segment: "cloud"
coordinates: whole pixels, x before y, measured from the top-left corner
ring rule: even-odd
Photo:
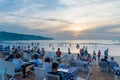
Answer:
[[[96,29],[94,29],[83,31],[80,35],[79,33],[79,37],[83,38],[84,39],[120,39],[119,36],[120,38],[120,33],[114,32],[112,31],[115,29],[116,29],[120,28],[120,25],[110,25],[108,26],[104,26],[103,28],[103,26]]]
[[[104,36],[104,34],[109,33],[114,35],[115,30],[118,34],[119,32],[119,28],[111,28],[108,26],[120,25],[120,8],[120,1],[118,0],[75,0],[11,0],[0,0],[0,23],[4,23],[9,24],[6,26],[9,26],[14,29],[12,30],[6,29],[9,31],[16,31],[12,26],[12,25],[17,26],[16,29],[18,29],[23,30],[25,27],[28,32],[29,33],[42,34],[46,36],[48,35],[56,38],[62,37],[63,39],[63,35],[65,35],[70,38],[72,39],[73,37],[77,38],[84,33],[84,37],[85,36],[89,37],[90,34],[92,35],[97,33],[97,34],[101,33],[99,30],[103,31],[103,35],[102,33],[101,36]],[[108,29],[105,31],[102,30],[106,28]],[[87,31],[91,33],[89,34],[87,34]],[[26,31],[22,33],[27,33]],[[97,30],[97,32],[95,31],[93,30]]]

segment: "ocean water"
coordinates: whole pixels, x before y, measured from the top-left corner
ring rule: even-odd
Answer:
[[[53,52],[57,51],[58,48],[60,48],[61,52],[65,52],[66,53],[68,52],[68,48],[70,48],[71,53],[75,53],[73,54],[79,53],[80,48],[87,47],[89,53],[92,54],[93,52],[93,50],[95,50],[97,54],[98,50],[101,50],[102,54],[104,54],[104,50],[108,48],[109,52],[109,55],[116,56],[120,56],[120,41],[116,40],[117,41],[109,40],[32,40],[34,41],[30,40],[32,41],[4,41],[0,43],[1,44],[5,46],[9,45],[11,46],[15,45],[16,46],[23,46],[25,47],[30,46],[30,48],[38,46],[36,47],[39,47],[41,50],[41,48],[45,48],[46,51],[55,51]],[[77,43],[79,46],[79,48],[76,48]]]

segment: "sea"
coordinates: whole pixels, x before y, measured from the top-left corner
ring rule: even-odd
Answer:
[[[41,48],[39,49],[43,48],[46,50],[44,51],[56,52],[59,47],[61,51],[61,52],[66,53],[68,52],[68,48],[70,49],[71,53],[75,54],[79,53],[80,49],[84,47],[87,48],[88,52],[88,53],[92,54],[94,49],[97,54],[99,49],[100,51],[101,49],[101,51],[104,56],[104,52],[108,47],[108,51],[109,55],[114,56],[120,56],[120,40],[26,40],[24,41],[1,41],[0,44],[4,46],[4,47],[9,45],[9,46],[13,47],[11,46],[22,46],[27,49],[29,47],[31,48],[36,47]]]

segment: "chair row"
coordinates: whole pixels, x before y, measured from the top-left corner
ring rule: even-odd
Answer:
[[[51,74],[47,74],[42,68],[38,67],[34,67],[35,73],[35,80],[59,80],[59,76]]]
[[[6,76],[6,75],[10,75],[13,79],[14,77],[15,74],[20,74],[20,80],[21,78],[21,71],[15,72],[15,67],[13,62],[9,62],[1,60],[0,61],[0,73],[2,76],[1,75],[1,80],[5,80]]]
[[[119,65],[116,64],[118,63],[112,62],[99,61],[98,65],[99,63],[99,67],[100,71],[109,72],[107,71],[113,72],[114,71],[114,67]]]

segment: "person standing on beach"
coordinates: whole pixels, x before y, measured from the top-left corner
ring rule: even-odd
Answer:
[[[104,56],[107,56],[108,58],[108,47],[104,52]]]
[[[70,51],[70,48],[68,48],[68,53],[67,58],[68,60],[72,60],[73,58],[73,57]]]
[[[80,47],[80,46],[77,42],[76,47],[78,50]]]
[[[93,60],[97,61],[96,60],[96,53],[94,49],[93,54]]]
[[[98,54],[98,60],[100,60],[101,52],[99,49]]]
[[[59,47],[57,52],[56,50],[57,60],[59,62],[60,62],[60,58],[62,54],[60,50],[60,49]]]
[[[70,49],[69,47],[68,50],[68,54],[71,54]]]
[[[41,48],[41,56],[44,56],[46,53],[44,48]]]

